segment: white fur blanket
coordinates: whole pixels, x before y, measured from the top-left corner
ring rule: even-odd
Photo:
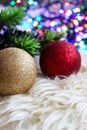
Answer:
[[[35,84],[34,85],[28,93],[24,95],[25,94],[16,95],[8,97],[0,97],[0,130],[87,130],[87,52],[83,53],[82,52],[81,55],[82,59],[82,63],[80,72],[76,75],[72,75],[65,79],[61,80],[57,77],[53,80],[45,77],[40,74],[39,74]]]

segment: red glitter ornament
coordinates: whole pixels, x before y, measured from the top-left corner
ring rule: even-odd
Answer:
[[[79,52],[74,45],[70,43],[65,40],[61,40],[57,41],[54,41],[46,45],[43,49],[40,56],[40,66],[43,73],[44,74],[50,77],[59,76],[59,77],[63,77],[68,76],[74,73],[77,73],[79,71],[81,64],[81,57]]]

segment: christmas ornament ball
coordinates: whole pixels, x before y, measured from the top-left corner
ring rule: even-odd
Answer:
[[[8,48],[0,50],[0,95],[12,95],[16,94],[25,93],[31,88],[35,81],[37,73],[36,65],[34,60],[32,56],[25,51],[21,49],[13,47],[14,48],[10,47],[12,48]]]
[[[54,41],[50,43],[47,44],[42,50],[40,57],[40,67],[43,73],[44,74],[50,77],[59,76],[61,79],[61,77],[65,77],[70,75],[74,73],[77,73],[79,71],[81,64],[81,57],[79,52],[74,45],[70,43],[65,40],[57,40],[59,41]]]

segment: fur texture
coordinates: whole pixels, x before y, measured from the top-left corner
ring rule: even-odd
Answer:
[[[80,72],[76,75],[72,75],[67,78],[60,80],[57,76],[54,80],[43,76],[40,72],[38,75],[38,77],[35,84],[34,85],[28,93],[24,95],[23,94],[11,96],[9,97],[0,97],[0,130],[87,130],[87,60],[87,56],[86,52],[81,52],[82,62],[81,68]]]

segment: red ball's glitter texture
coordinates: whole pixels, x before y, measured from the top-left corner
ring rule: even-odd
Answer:
[[[40,58],[40,65],[42,72],[46,75],[50,77],[58,76],[60,77],[64,76],[68,76],[74,73],[77,73],[79,71],[81,64],[81,58],[80,54],[76,48],[75,47],[75,46],[68,42],[64,40],[59,40],[61,41],[54,41],[48,44],[43,48]]]

